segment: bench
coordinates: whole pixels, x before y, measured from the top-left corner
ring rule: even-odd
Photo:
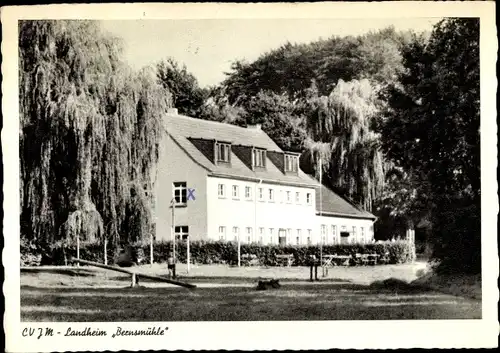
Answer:
[[[385,254],[380,257],[379,262],[383,264],[385,264],[389,263],[390,259],[389,258],[390,253],[388,252],[385,253]]]
[[[289,267],[293,264],[294,260],[294,258],[292,254],[287,254],[283,255],[276,255],[276,258],[278,266],[285,266]]]
[[[249,254],[245,253],[246,254],[242,254],[241,258],[241,262],[243,266],[258,266],[260,263],[258,258],[257,255],[253,254]]]

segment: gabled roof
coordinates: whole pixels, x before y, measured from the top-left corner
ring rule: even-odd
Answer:
[[[300,170],[296,175],[284,173],[267,157],[266,168],[262,170],[252,170],[232,151],[230,165],[216,165],[194,144],[189,139],[196,139],[215,140],[221,142],[227,142],[235,145],[250,146],[261,148],[271,151],[283,152],[265,132],[256,128],[245,128],[234,125],[199,119],[189,117],[177,114],[167,114],[165,119],[167,132],[182,149],[197,163],[207,170],[209,174],[215,176],[262,180],[273,183],[279,183],[312,187],[318,187],[319,183],[314,179]]]
[[[325,216],[332,216],[347,217],[369,219],[377,219],[374,215],[368,212],[358,208],[337,194],[326,186],[322,185],[320,188],[316,189],[316,213]]]

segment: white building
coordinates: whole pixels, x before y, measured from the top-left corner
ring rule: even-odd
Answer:
[[[234,241],[239,238],[242,243],[259,242],[265,244],[318,244],[321,234],[326,244],[340,242],[367,242],[372,240],[374,216],[355,207],[300,170],[297,153],[282,151],[258,125],[245,127],[197,119],[179,115],[172,108],[166,116],[166,133],[160,149],[158,178],[156,184],[157,197],[155,211],[157,240],[167,240],[172,238],[172,223],[175,222],[175,235],[185,239],[189,234],[190,240]],[[175,210],[171,209],[175,199]]]

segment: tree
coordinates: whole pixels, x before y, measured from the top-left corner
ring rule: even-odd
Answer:
[[[480,270],[480,185],[479,86],[479,23],[477,19],[448,19],[440,22],[434,27],[428,42],[415,40],[403,50],[403,62],[406,70],[399,76],[399,84],[392,85],[386,92],[388,105],[383,120],[378,128],[382,135],[382,145],[386,154],[395,165],[402,168],[416,180],[415,186],[421,189],[420,184],[425,181],[428,186],[424,201],[431,210],[435,244],[435,256],[442,261],[442,267],[474,272]],[[415,199],[422,203],[422,197]]]
[[[346,82],[356,79],[360,80],[365,78],[377,84],[386,84],[393,81],[402,68],[400,49],[401,45],[406,42],[409,34],[405,32],[397,32],[392,26],[378,31],[368,33],[362,36],[350,36],[342,37],[334,36],[325,40],[319,40],[306,44],[297,44],[287,43],[278,48],[265,53],[253,62],[236,61],[222,84],[225,88],[229,103],[241,106],[246,109],[249,101],[261,91],[268,91],[278,94],[286,94],[293,101],[304,97],[307,90],[314,79],[320,95],[328,95],[335,87],[339,80]]]
[[[384,163],[382,154],[379,148],[379,136],[371,130],[371,121],[378,111],[376,89],[370,81],[365,80],[345,82],[340,80],[335,88],[328,97],[322,96],[316,96],[312,88],[312,95],[306,100],[307,126],[310,138],[306,143],[314,162],[320,155],[324,162],[325,178],[329,184],[356,203],[366,209],[371,210],[373,202],[381,192],[384,180]]]
[[[306,137],[306,132],[302,125],[302,121],[301,117],[296,115],[295,111],[295,107],[286,94],[279,95],[272,92],[267,92],[261,91],[254,97],[249,102],[246,109],[247,115],[247,123],[252,124],[261,124],[263,131],[267,133],[280,148],[287,151],[301,152],[304,148],[303,143]]]
[[[121,239],[135,240],[149,234],[152,220],[150,213],[156,161],[161,133],[162,115],[170,103],[169,93],[156,83],[155,76],[148,70],[133,74],[120,60],[121,49],[117,39],[103,34],[95,21],[44,21],[20,21],[19,26],[20,137],[21,209],[21,232],[22,238],[39,243],[52,243],[58,240],[79,237],[90,240],[101,240],[105,237],[117,242]]]
[[[210,87],[207,89],[208,95],[200,109],[199,118],[201,119],[214,121],[232,124],[242,126],[246,126],[246,111],[241,107],[229,103],[229,100],[225,91],[224,87]]]
[[[181,68],[179,65],[174,59],[170,58],[159,62],[156,67],[159,83],[172,94],[173,104],[179,111],[182,114],[193,117],[198,117],[201,108],[206,97],[207,92],[199,87],[198,82],[195,76],[188,72],[184,64]]]

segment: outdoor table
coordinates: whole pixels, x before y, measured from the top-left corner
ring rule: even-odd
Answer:
[[[259,261],[256,255],[254,254],[243,254],[241,257],[241,259],[243,266],[251,266],[258,265],[259,263]]]
[[[356,260],[361,261],[361,263],[365,265],[368,264],[376,264],[379,256],[378,254],[356,254]]]
[[[340,264],[344,265],[348,265],[352,257],[349,255],[338,255],[334,254],[336,255],[330,255],[331,257],[331,264],[334,265],[340,265]]]

